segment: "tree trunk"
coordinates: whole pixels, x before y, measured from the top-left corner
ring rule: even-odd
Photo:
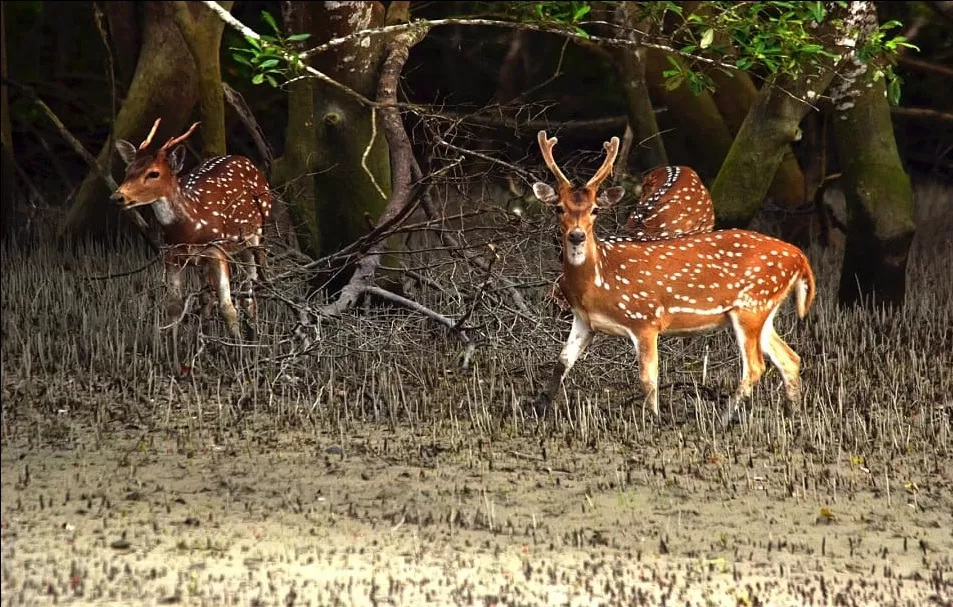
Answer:
[[[289,119],[289,132],[296,124],[314,139],[306,142],[302,136],[289,134],[289,157],[276,161],[275,186],[295,180],[311,180],[313,184],[303,186],[308,200],[288,200],[297,219],[303,222],[300,240],[306,252],[314,256],[330,255],[365,234],[383,210],[391,190],[389,151],[376,115],[351,96],[325,83],[313,80],[309,85],[314,114],[301,107],[293,107],[294,123]],[[334,48],[313,57],[312,66],[369,99],[375,96],[378,71],[386,36],[369,36]],[[308,11],[312,36],[307,44],[314,45],[364,29],[384,25],[384,6],[378,2],[291,2],[293,12]],[[289,102],[294,106],[305,103],[309,95],[307,88],[295,88],[296,98]],[[307,176],[291,167],[307,165]]]
[[[323,252],[335,252],[365,234],[381,213],[391,192],[390,158],[387,143],[376,116],[367,108],[345,93],[322,82],[315,82],[316,119],[315,124],[320,166],[316,179],[316,210],[319,217]],[[379,36],[368,36],[315,57],[314,66],[334,79],[368,98],[375,97],[379,68],[386,38]],[[312,3],[315,44],[364,29],[383,25],[385,15],[383,5],[377,2]]]
[[[790,144],[799,140],[801,134],[799,125],[810,107],[797,99],[815,98],[829,85],[834,73],[828,70],[823,73],[803,76],[793,81],[788,79],[779,86],[765,85],[758,94],[758,98],[744,119],[711,190],[720,225],[727,227],[746,227],[757,213],[775,178],[778,168],[790,150]]]
[[[103,12],[106,18],[116,72],[116,81],[121,84],[120,90],[124,90],[129,87],[134,76],[142,41],[142,30],[140,26],[141,12],[137,6],[139,3],[127,0],[103,2]]]
[[[199,84],[199,101],[202,125],[201,134],[203,145],[203,157],[221,156],[227,153],[224,98],[221,76],[220,53],[220,44],[225,24],[223,20],[211,10],[198,2],[177,1],[173,3],[175,20],[190,52],[197,69]],[[218,0],[220,5],[230,11],[234,2]]]
[[[647,49],[646,76],[653,99],[657,105],[667,106],[669,115],[666,120],[676,127],[674,137],[686,142],[685,147],[690,147],[695,160],[693,168],[707,181],[717,175],[732,144],[731,135],[710,94],[694,95],[686,81],[673,90],[667,90],[663,71],[671,67],[666,52],[656,49]],[[718,199],[714,198],[717,210]]]
[[[16,206],[14,198],[15,158],[12,142],[12,127],[9,115],[9,106],[8,87],[5,83],[0,88],[0,234],[4,239],[11,230]],[[8,69],[6,47],[6,32],[5,3],[0,3],[0,74],[4,79],[8,79]]]
[[[646,80],[646,48],[634,50],[628,48],[612,47],[610,51],[614,59],[613,63],[620,83],[630,129],[631,129],[636,153],[624,160],[631,171],[640,172],[669,164],[663,140],[660,135]],[[643,30],[644,24],[636,21],[637,15],[632,4],[622,2],[613,12],[612,21],[626,29],[630,40],[637,41],[636,31]]]
[[[180,133],[196,102],[199,87],[194,62],[175,23],[171,3],[151,1],[144,3],[143,43],[133,80],[116,119],[111,139],[100,150],[97,159],[104,167],[114,149],[112,143],[115,137],[138,141],[144,138],[157,116],[163,119],[155,141],[161,141]],[[74,201],[61,223],[59,233],[60,237],[85,233],[103,237],[119,220],[120,214],[108,200],[110,193],[105,183],[91,170],[81,185]],[[114,177],[121,177],[123,167],[117,165],[113,170]]]
[[[758,90],[748,73],[737,71],[729,73],[719,69],[709,71],[716,88],[712,98],[732,137],[736,136],[750,109],[758,99]],[[788,145],[784,157],[772,182],[769,193],[775,201],[786,207],[796,207],[804,203],[806,194],[804,178],[792,149]],[[696,2],[681,2],[684,15],[697,14],[705,18],[712,18],[712,9],[710,3]],[[726,32],[715,32],[715,39],[720,46],[730,47],[734,45]],[[689,40],[682,39],[675,41],[679,44],[690,44]]]
[[[315,210],[315,180],[312,176],[317,170],[317,141],[314,134],[315,113],[314,94],[314,79],[301,77],[288,84],[288,120],[283,154],[274,161],[271,174],[272,185],[283,189],[288,213],[296,229],[297,241],[304,252],[314,257],[320,257],[321,243],[318,217]],[[306,2],[282,2],[283,23],[287,33],[311,32],[311,15]],[[299,49],[304,45],[298,44]]]
[[[851,52],[847,57],[841,80],[831,90],[833,129],[843,174],[843,184],[848,213],[846,244],[838,297],[843,304],[903,306],[905,294],[905,274],[909,251],[915,231],[913,198],[911,184],[900,159],[894,135],[884,78],[875,80],[873,72]],[[877,26],[876,8],[873,2],[851,2],[851,17],[862,26],[862,38],[875,31]]]
[[[758,90],[750,76],[743,72],[735,72],[730,75],[720,70],[712,70],[711,75],[717,88],[713,95],[713,99],[733,136],[738,133],[748,112],[757,99]],[[785,145],[782,155],[782,159],[767,194],[781,206],[791,208],[803,205],[806,201],[805,179],[791,146]]]

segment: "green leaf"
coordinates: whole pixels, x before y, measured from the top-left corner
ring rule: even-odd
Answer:
[[[261,50],[261,46],[260,42],[256,39],[251,37],[246,36],[245,39],[252,47],[258,50]]]
[[[256,85],[262,84],[264,80],[264,75],[260,73],[254,75],[252,79],[252,83]]]
[[[589,33],[584,29],[582,27],[576,26],[574,29],[578,35],[585,39],[589,39],[590,37]]]
[[[278,84],[274,78],[270,75],[265,75],[265,78],[273,88],[278,88]]]
[[[311,33],[301,33],[297,34],[292,34],[286,38],[288,41],[295,42],[305,41],[311,37]]]
[[[591,10],[591,5],[585,4],[576,9],[572,16],[573,21],[579,21],[588,14]]]
[[[259,67],[262,69],[272,68],[278,66],[280,62],[278,59],[267,59],[261,63]]]
[[[249,59],[240,54],[233,54],[233,58],[236,62],[247,66],[252,67],[252,64]]]
[[[894,75],[894,77],[889,79],[887,89],[887,95],[888,101],[891,105],[895,106],[899,105],[901,94],[901,80],[899,76]]]
[[[706,49],[712,44],[714,36],[714,28],[708,28],[703,34],[699,45],[701,49]]]
[[[261,17],[264,22],[272,28],[276,33],[280,33],[280,31],[275,20],[269,12],[263,10],[261,13]]]
[[[667,91],[673,91],[683,84],[684,78],[682,75],[676,75],[669,78],[665,81],[665,86]]]

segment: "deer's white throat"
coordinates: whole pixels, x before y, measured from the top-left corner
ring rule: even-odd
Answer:
[[[578,245],[567,244],[565,248],[565,257],[567,262],[572,266],[579,266],[585,263],[587,257],[586,244],[585,242]]]
[[[157,219],[161,225],[166,226],[172,225],[176,219],[174,210],[172,205],[168,199],[163,197],[156,200],[153,205],[153,209]]]

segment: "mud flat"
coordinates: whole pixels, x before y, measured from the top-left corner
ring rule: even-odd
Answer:
[[[485,451],[459,452],[430,438],[377,432],[350,437],[345,448],[332,438],[287,435],[262,445],[246,438],[191,444],[180,436],[120,431],[105,439],[78,426],[62,448],[36,448],[27,441],[5,445],[2,452],[3,598],[4,605],[89,604],[138,605],[543,605],[677,604],[682,605],[950,605],[953,576],[953,497],[950,464],[943,464],[914,491],[901,472],[895,480],[848,457],[813,477],[797,472],[806,462],[780,463],[765,455],[740,454],[736,464],[713,458],[706,461],[677,446],[647,450],[612,444],[578,454],[551,443],[545,454],[523,441],[501,441]]]

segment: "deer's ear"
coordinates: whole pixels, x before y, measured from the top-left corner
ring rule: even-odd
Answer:
[[[549,184],[538,182],[533,185],[533,192],[539,201],[545,204],[555,204],[558,202],[559,198],[556,192]]]
[[[597,201],[599,206],[604,207],[609,207],[619,202],[625,194],[625,188],[622,186],[616,186],[605,189],[598,197]]]
[[[131,142],[121,139],[117,139],[115,142],[116,149],[125,163],[127,165],[131,164],[135,157],[138,149]]]
[[[172,151],[168,158],[169,165],[173,175],[177,175],[183,167],[185,155],[185,145],[177,145]]]

